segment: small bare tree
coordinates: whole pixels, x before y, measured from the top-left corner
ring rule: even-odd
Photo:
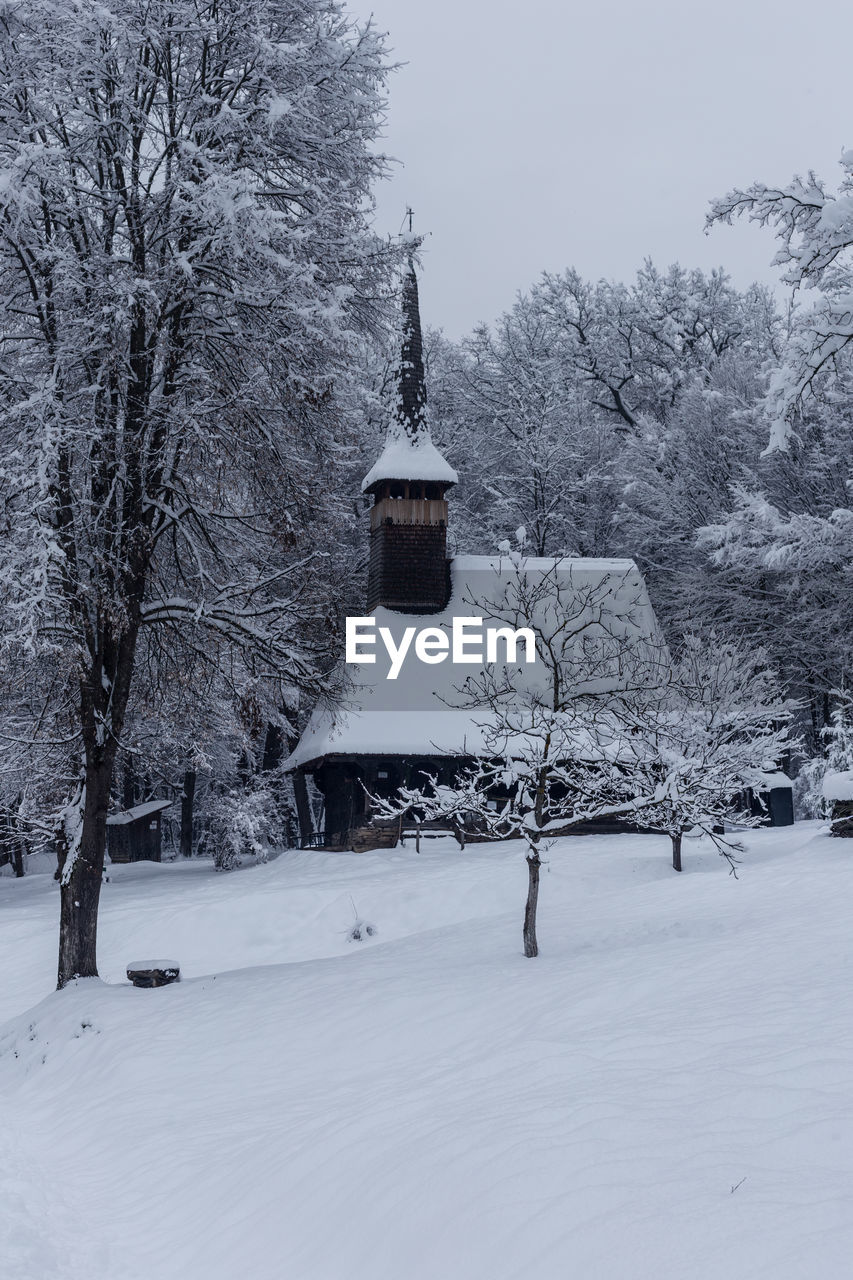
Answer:
[[[788,730],[795,705],[781,695],[776,677],[761,652],[715,635],[706,640],[688,635],[677,655],[662,649],[652,656],[648,678],[638,682],[616,711],[622,727],[618,751],[611,761],[637,799],[643,828],[668,833],[672,843],[672,868],[682,871],[682,839],[687,830],[699,830],[710,837],[733,871],[740,844],[722,834],[725,821],[735,819],[741,826],[759,826],[762,816],[743,810],[742,797],[745,787],[760,791],[784,754],[795,745]]]
[[[617,763],[621,723],[618,716],[640,679],[656,670],[649,657],[661,646],[640,574],[629,561],[591,572],[570,559],[530,560],[510,551],[498,561],[487,599],[471,597],[471,609],[499,627],[531,629],[535,634],[536,660],[530,667],[489,665],[459,687],[459,705],[469,708],[485,742],[483,749],[450,787],[428,777],[423,788],[402,788],[393,801],[372,797],[376,812],[389,819],[415,807],[425,820],[440,819],[494,838],[523,838],[529,878],[523,930],[524,955],[538,955],[536,924],[540,871],[549,837],[597,817],[635,813],[640,806]]]
[[[482,735],[483,749],[449,786],[429,776],[421,788],[402,788],[394,800],[372,799],[377,813],[389,819],[416,808],[423,821],[439,820],[495,838],[523,838],[529,878],[523,929],[524,955],[538,955],[536,923],[541,864],[550,839],[584,823],[607,816],[671,835],[674,869],[680,870],[683,832],[695,828],[707,832],[733,867],[738,846],[719,833],[724,818],[739,817],[745,825],[756,825],[761,818],[740,812],[739,796],[748,785],[758,788],[790,744],[788,730],[792,707],[782,696],[762,657],[729,641],[688,639],[674,659],[659,633],[639,574],[631,562],[614,563],[592,575],[579,562],[528,560],[512,553],[497,565],[496,589],[469,603],[502,627],[532,629],[536,639],[536,662],[531,668],[488,666],[460,686],[460,704],[469,707]]]

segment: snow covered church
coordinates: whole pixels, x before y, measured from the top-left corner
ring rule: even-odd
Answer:
[[[344,691],[333,705],[317,705],[285,767],[311,777],[325,800],[319,831],[302,830],[303,843],[335,850],[364,849],[387,843],[394,832],[372,818],[369,796],[394,797],[401,785],[422,786],[425,773],[449,784],[463,765],[484,752],[482,714],[459,703],[460,667],[437,657],[418,662],[411,653],[394,675],[391,655],[375,638],[382,627],[398,650],[407,628],[428,628],[449,635],[462,620],[490,613],[489,604],[503,596],[517,574],[544,585],[543,598],[565,602],[568,593],[591,592],[617,610],[623,602],[639,637],[656,635],[657,626],[642,576],[632,560],[465,555],[447,556],[448,494],[459,478],[431,439],[426,418],[426,395],[416,273],[411,261],[403,283],[403,335],[396,411],[380,455],[363,480],[362,491],[373,499],[369,511],[369,561],[362,661],[347,664]],[[520,667],[513,678],[530,679]],[[477,669],[467,665],[460,678]],[[376,625],[372,638],[367,619]]]

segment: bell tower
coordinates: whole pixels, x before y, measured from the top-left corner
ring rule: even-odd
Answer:
[[[447,557],[447,491],[457,480],[457,475],[433,443],[428,429],[418,290],[413,253],[410,253],[402,290],[403,332],[397,380],[397,401],[382,453],[363,481],[362,490],[374,497],[370,513],[370,547],[367,602],[368,611],[380,606],[406,613],[434,613],[446,607],[449,591],[449,573]]]

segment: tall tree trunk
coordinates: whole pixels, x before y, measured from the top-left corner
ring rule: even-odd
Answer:
[[[122,772],[122,809],[128,810],[134,807],[136,798],[136,783],[133,759],[128,755],[124,761]]]
[[[25,846],[24,841],[20,834],[20,824],[18,816],[23,797],[19,795],[15,802],[15,807],[10,807],[8,814],[8,823],[11,861],[16,878],[23,878],[25,873],[24,868],[24,860]]]
[[[284,741],[281,729],[276,725],[268,723],[265,738],[261,767],[262,771],[267,772],[277,768],[283,758],[284,748]]]
[[[193,827],[194,795],[197,775],[195,770],[185,770],[181,799],[180,840],[180,854],[186,858],[191,858],[193,850]]]
[[[672,865],[674,870],[678,872],[682,872],[682,859],[681,855],[682,843],[682,832],[671,833],[672,849]]]
[[[64,865],[60,873],[61,896],[58,983],[59,989],[79,977],[97,976],[97,931],[98,907],[104,863],[106,839],[106,821],[109,805],[112,775],[112,760],[103,760],[95,765],[87,765],[83,824],[79,848],[66,878]]]
[[[523,936],[525,957],[531,958],[538,956],[538,945],[536,933],[536,920],[541,860],[537,848],[527,854],[528,876],[528,892],[524,920]]]
[[[81,720],[85,757],[83,812],[79,846],[60,852],[60,886],[61,892],[58,985],[60,989],[78,977],[97,976],[97,936],[98,908],[106,850],[106,829],[117,751],[120,745],[133,673],[138,630],[138,617],[118,638],[103,631],[90,669],[81,680]],[[136,607],[144,595],[144,578],[140,571],[129,598]]]

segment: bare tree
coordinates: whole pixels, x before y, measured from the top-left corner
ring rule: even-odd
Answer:
[[[470,603],[491,620],[514,631],[528,627],[535,636],[537,662],[530,668],[488,666],[461,687],[460,696],[482,733],[483,749],[449,786],[430,776],[420,788],[401,788],[395,800],[372,799],[377,813],[389,819],[414,809],[424,821],[437,819],[490,838],[523,838],[529,876],[523,928],[524,955],[538,955],[536,924],[541,864],[550,839],[584,823],[607,817],[671,835],[674,869],[681,870],[681,840],[686,829],[707,831],[732,866],[736,846],[716,830],[725,818],[738,816],[745,825],[756,825],[761,817],[741,812],[740,793],[751,784],[758,790],[790,744],[787,731],[792,705],[782,698],[761,654],[715,638],[707,646],[691,637],[674,659],[659,633],[639,574],[631,562],[613,562],[594,577],[581,561],[529,561],[512,554],[513,572],[494,575],[501,588]]]
[[[788,730],[795,704],[781,694],[777,680],[762,652],[713,634],[706,640],[689,635],[676,655],[663,649],[653,656],[647,679],[637,682],[616,713],[622,726],[618,751],[610,759],[638,801],[642,828],[665,832],[671,839],[673,869],[682,871],[682,840],[688,830],[707,834],[734,872],[739,841],[724,834],[727,819],[746,827],[760,825],[762,817],[743,806],[743,792],[750,787],[759,795],[784,755],[797,745]]]
[[[530,560],[508,551],[497,565],[492,589],[469,603],[492,624],[512,630],[530,629],[535,637],[536,661],[529,667],[489,665],[459,687],[460,705],[470,709],[472,721],[482,733],[484,748],[452,785],[440,785],[430,777],[422,788],[402,788],[396,800],[372,799],[377,813],[390,818],[415,807],[425,820],[440,819],[494,838],[523,838],[529,878],[523,930],[524,955],[538,955],[536,920],[542,856],[551,837],[597,817],[635,814],[643,802],[632,793],[623,773],[612,765],[621,740],[618,714],[639,678],[646,679],[652,667],[642,656],[659,643],[642,579],[631,562],[611,562],[610,569],[583,570],[584,562]]]

